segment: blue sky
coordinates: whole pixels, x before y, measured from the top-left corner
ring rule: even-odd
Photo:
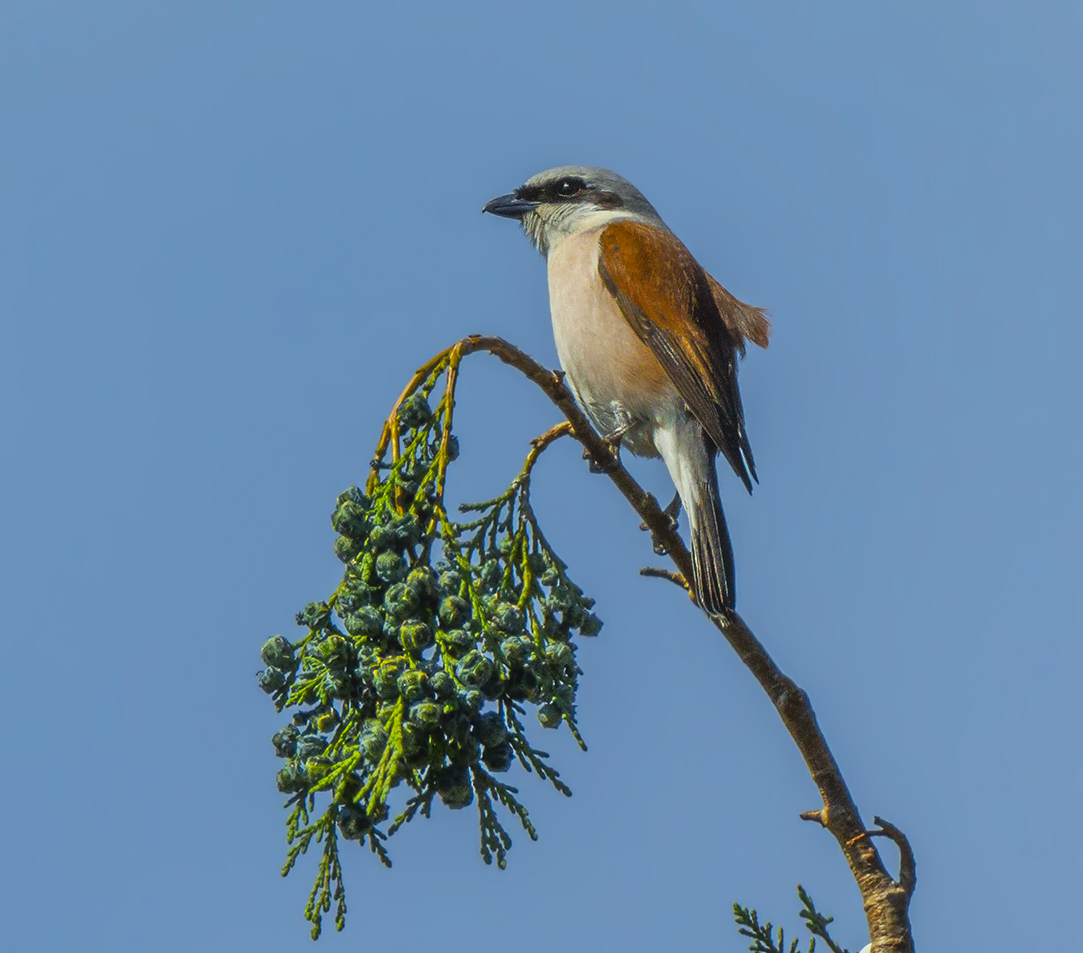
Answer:
[[[511,224],[480,215],[482,203],[555,163],[606,164],[636,182],[706,267],[738,296],[772,310],[775,340],[741,367],[747,418],[762,482],[751,500],[723,473],[744,617],[811,698],[865,817],[887,816],[911,835],[920,865],[913,923],[925,946],[1014,951],[1073,934],[1083,863],[1073,819],[1083,796],[1078,703],[1081,550],[1080,323],[1083,14],[1078,4],[933,3],[800,5],[584,3],[514,4],[56,3],[10,4],[0,38],[0,316],[2,597],[10,650],[5,691],[11,743],[1,772],[7,831],[0,897],[13,950],[296,950],[309,944],[301,914],[312,864],[279,878],[285,845],[270,737],[281,721],[254,683],[260,643],[337,581],[328,514],[337,492],[363,478],[380,421],[414,366],[467,332],[501,333],[552,365],[543,262]],[[550,536],[597,603],[607,627],[581,651],[583,755],[564,734],[543,737],[576,795],[569,801],[522,777],[541,841],[518,838],[504,874],[481,864],[473,812],[441,812],[394,837],[392,872],[359,851],[346,864],[352,921],[322,947],[468,950],[499,940],[519,949],[741,950],[729,912],[735,899],[796,928],[794,884],[804,883],[853,950],[865,943],[859,896],[831,839],[796,817],[818,797],[771,707],[716,632],[668,585],[635,574],[654,558],[631,510],[568,446],[555,446],[539,470],[537,500]],[[467,366],[452,494],[474,499],[502,489],[554,412],[524,381],[480,355]],[[669,498],[661,464],[639,461],[634,472]]]

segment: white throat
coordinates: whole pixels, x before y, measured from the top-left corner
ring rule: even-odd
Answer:
[[[651,218],[625,208],[609,209],[594,205],[572,204],[542,204],[522,218],[522,226],[527,236],[542,255],[547,257],[566,239],[575,235],[598,229],[620,220],[638,221],[668,230],[659,217]]]

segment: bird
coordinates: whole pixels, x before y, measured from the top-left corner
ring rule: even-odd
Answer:
[[[736,610],[733,550],[722,506],[715,460],[720,451],[750,494],[758,475],[746,430],[737,377],[737,360],[744,355],[747,340],[766,349],[771,329],[766,310],[739,301],[706,272],[633,183],[606,168],[563,165],[535,174],[516,190],[488,201],[482,212],[519,221],[528,238],[547,261],[549,299],[556,350],[568,386],[593,425],[617,453],[623,448],[640,457],[662,457],[688,518],[693,570],[692,591],[699,606],[712,615]]]

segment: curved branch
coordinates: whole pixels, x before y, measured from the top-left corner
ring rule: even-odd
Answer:
[[[881,830],[870,832],[870,836],[885,836],[892,840],[898,848],[900,853],[900,871],[898,883],[908,894],[912,894],[915,888],[917,879],[916,868],[916,863],[912,848],[907,837],[897,826],[874,814],[873,821]]]
[[[531,440],[531,449],[528,454],[516,483],[528,482],[532,474],[533,468],[541,454],[554,442],[561,437],[571,434],[571,425],[566,421],[555,425],[545,432]]]
[[[899,882],[890,876],[865,826],[836,761],[818,724],[807,693],[779,669],[774,660],[736,612],[721,615],[708,615],[767,694],[803,758],[822,799],[824,807],[801,816],[819,822],[836,838],[862,895],[873,952],[913,953],[914,945],[908,915],[909,904],[916,881],[912,851],[900,830],[876,818],[881,830],[872,833],[891,837],[899,845],[902,856]],[[546,394],[566,418],[574,436],[597,464],[604,464],[605,472],[647,525],[656,541],[662,544],[685,580],[693,577],[690,553],[654,496],[644,490],[625,469],[611,445],[596,432],[564,383],[562,372],[549,370],[503,339],[489,336],[470,336],[454,346],[460,355],[486,350],[527,377]]]

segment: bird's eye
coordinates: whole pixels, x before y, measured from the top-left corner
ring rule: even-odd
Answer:
[[[556,188],[557,194],[563,197],[569,197],[575,195],[585,188],[585,182],[579,178],[570,177],[562,179],[558,182]]]

